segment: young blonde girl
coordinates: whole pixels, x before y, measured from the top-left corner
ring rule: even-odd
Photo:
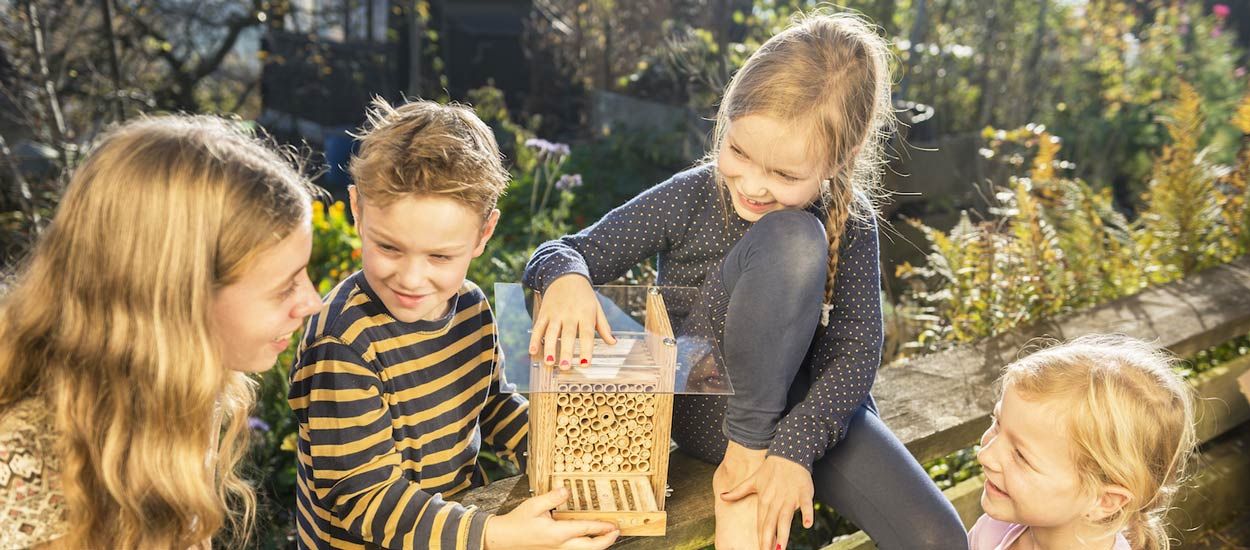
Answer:
[[[535,321],[530,351],[561,369],[588,363],[593,332],[615,341],[590,285],[611,282],[643,260],[658,256],[658,284],[700,288],[701,303],[676,314],[675,327],[717,340],[737,394],[728,398],[680,396],[675,400],[673,436],[684,451],[720,465],[716,473],[717,546],[773,550],[785,546],[794,512],[802,510],[805,525],[811,526],[813,494],[864,529],[882,549],[964,548],[967,540],[957,515],[923,470],[879,419],[868,393],[881,359],[882,332],[878,239],[873,198],[878,192],[884,139],[892,125],[888,46],[872,27],[857,15],[838,14],[803,16],[756,51],[730,81],[718,111],[714,146],[703,163],[651,188],[579,233],[540,245],[526,269],[525,284],[543,293],[544,303]],[[576,350],[555,343],[576,339],[583,344]]]
[[[247,531],[255,504],[253,490],[235,471],[247,450],[248,412],[255,399],[247,373],[269,369],[294,332],[320,302],[305,273],[311,246],[309,187],[287,160],[229,121],[206,117],[171,116],[137,120],[110,132],[76,171],[52,221],[0,305],[0,535],[0,547],[131,548],[186,548],[206,545],[229,522],[239,534]]]
[[[978,457],[987,480],[981,503],[985,513],[969,533],[972,550],[1055,548],[1069,549],[1166,550],[1171,547],[1163,521],[1195,441],[1191,388],[1172,370],[1173,357],[1155,346],[1124,336],[1087,336],[1034,353],[1006,368],[1002,395],[995,408],[993,423],[983,436]]]

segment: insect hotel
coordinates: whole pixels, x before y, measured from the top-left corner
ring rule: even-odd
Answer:
[[[564,486],[572,496],[552,514],[556,519],[588,519],[614,522],[626,536],[664,536],[666,527],[665,503],[674,393],[728,393],[728,387],[712,385],[712,391],[687,386],[690,379],[686,363],[679,364],[679,356],[689,357],[691,347],[711,347],[675,336],[663,296],[674,294],[658,287],[600,287],[596,288],[617,342],[612,346],[596,336],[590,364],[564,370],[543,364],[540,356],[529,357],[527,348],[530,335],[530,314],[516,315],[524,305],[524,290],[518,285],[496,285],[496,293],[505,357],[520,344],[520,353],[508,358],[507,379],[530,394],[528,475],[531,491],[536,495]],[[557,347],[573,345],[573,357],[579,357],[580,342],[560,341]],[[537,312],[541,302],[536,294],[531,299],[533,312]],[[714,355],[703,353],[704,365]]]

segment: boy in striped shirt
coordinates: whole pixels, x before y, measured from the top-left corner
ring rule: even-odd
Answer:
[[[606,548],[618,535],[611,523],[554,521],[548,512],[568,497],[562,490],[534,497],[506,515],[496,516],[444,499],[489,482],[476,459],[482,444],[523,469],[527,434],[527,402],[518,394],[508,393],[491,310],[482,290],[465,278],[470,261],[482,253],[500,218],[495,204],[509,181],[491,131],[466,107],[418,101],[394,108],[379,98],[369,112],[359,151],[350,168],[356,185],[348,190],[362,245],[363,269],[347,278],[325,297],[323,309],[309,320],[291,376],[289,400],[298,421],[297,541],[300,548],[407,548],[490,549],[528,546]]]

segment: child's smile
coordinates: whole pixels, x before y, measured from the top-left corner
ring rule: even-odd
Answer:
[[[1066,417],[1058,403],[1042,398],[1025,398],[1012,388],[1007,388],[995,409],[993,423],[980,439],[982,447],[977,457],[983,468],[986,481],[981,501],[984,511],[995,519],[1038,527],[1061,527],[1080,519],[1094,498],[1082,487],[1073,457]]]
[[[819,164],[810,154],[807,140],[795,135],[794,126],[769,115],[756,114],[739,117],[730,123],[717,159],[717,167],[732,195],[734,210],[745,220],[755,222],[769,212],[789,208],[803,208],[818,199],[821,188]]]
[[[353,187],[351,197],[362,242],[362,260],[366,280],[393,317],[404,322],[439,319],[447,313],[451,299],[461,288],[471,260],[482,253],[498,215],[497,210],[486,220],[459,201],[441,196],[415,196],[403,197],[384,207],[377,207],[366,197],[363,201]]]

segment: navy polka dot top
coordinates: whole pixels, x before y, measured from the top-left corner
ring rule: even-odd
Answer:
[[[729,302],[722,280],[721,261],[752,224],[735,213],[715,178],[714,166],[706,164],[678,174],[649,189],[581,231],[540,245],[526,266],[524,284],[540,292],[561,275],[575,273],[587,277],[594,285],[609,284],[648,258],[657,258],[657,285],[699,287],[706,303],[705,328],[723,344],[724,324]],[[852,414],[866,401],[880,363],[883,337],[880,295],[878,236],[875,220],[862,222],[852,220],[847,223],[839,259],[830,324],[819,326],[790,392],[790,405],[780,422],[769,447],[769,454],[784,457],[810,469],[812,464],[842,438]],[[723,420],[723,397],[684,399],[689,406],[676,408],[674,435],[683,449],[708,460],[719,461],[724,451],[724,432],[714,424]],[[811,209],[824,224],[824,213]],[[682,432],[701,435],[683,438]]]

